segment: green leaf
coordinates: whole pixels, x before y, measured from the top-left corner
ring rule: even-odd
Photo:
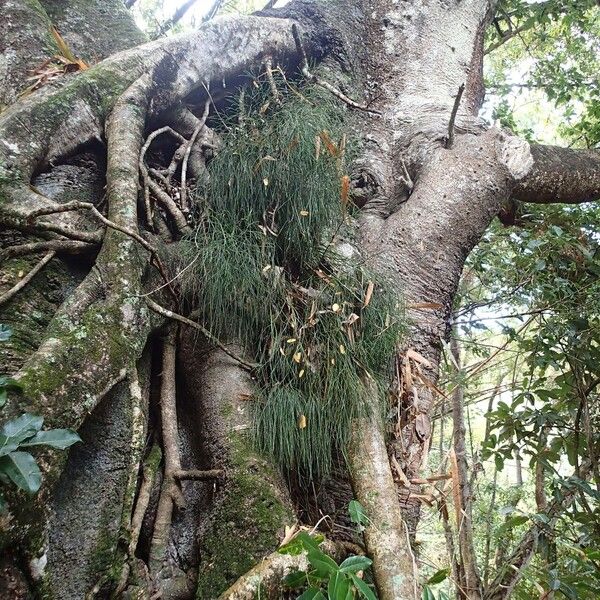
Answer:
[[[7,341],[12,335],[12,329],[8,326],[4,324],[0,324],[0,342]]]
[[[319,588],[308,588],[302,595],[298,597],[298,600],[325,600],[325,597]]]
[[[422,597],[421,595],[422,600],[435,600],[435,596],[432,590],[426,584],[423,588],[422,593]]]
[[[282,584],[287,588],[291,589],[295,589],[300,587],[306,583],[307,577],[307,573],[304,571],[293,571],[282,579]]]
[[[38,491],[41,485],[41,473],[37,464],[34,458],[31,454],[24,452],[13,452],[0,458],[0,470],[10,478],[16,486],[27,492],[32,494]]]
[[[377,600],[376,596],[369,586],[361,579],[357,577],[354,573],[350,573],[350,576],[354,585],[362,597],[368,600]]]
[[[368,524],[369,519],[366,515],[364,508],[357,500],[353,500],[349,502],[348,508],[350,516],[352,522],[358,525],[364,525]]]
[[[329,600],[346,600],[346,598],[350,588],[350,583],[346,575],[339,571],[334,574],[331,577],[328,584],[328,592]]]
[[[328,556],[321,551],[312,549],[313,550],[308,551],[308,559],[310,563],[320,576],[325,576],[337,572],[339,568],[336,562],[334,561]]]
[[[78,442],[82,441],[77,432],[69,429],[51,429],[53,430],[42,431],[38,431],[34,437],[21,444],[21,447],[27,447],[44,445],[63,450]]]
[[[324,537],[320,535],[310,536],[306,531],[301,531],[286,544],[280,547],[277,551],[281,554],[286,554],[294,556],[302,554],[305,550],[307,551],[312,549],[319,551],[319,545],[324,539]]]
[[[355,573],[359,571],[368,569],[372,563],[371,559],[365,556],[350,556],[343,561],[340,566],[340,571],[344,573]]]
[[[498,534],[501,535],[507,532],[513,528],[526,523],[529,519],[529,517],[524,515],[516,515],[507,519],[498,530]]]
[[[43,423],[42,417],[25,413],[19,417],[5,423],[0,430],[0,456],[3,456],[17,449],[20,444],[25,440],[35,435],[40,429]]]
[[[434,585],[443,582],[448,576],[451,569],[446,569],[448,568],[439,570],[433,575],[428,579],[426,583],[430,585]]]
[[[7,390],[18,391],[22,391],[22,385],[16,380],[12,378],[5,376],[0,376],[0,388]]]

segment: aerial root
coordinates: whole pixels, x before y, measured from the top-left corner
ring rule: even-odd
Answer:
[[[221,342],[213,334],[200,324],[184,316],[167,309],[147,297],[146,301],[150,309],[159,314],[169,319],[173,319],[191,327],[199,331],[210,341],[222,350],[226,354],[245,368],[250,371],[259,366],[255,363],[250,363],[241,358],[231,351]]]
[[[177,298],[176,294],[171,285],[171,281],[166,268],[160,259],[157,249],[139,234],[131,229],[120,226],[107,218],[101,213],[97,209],[92,203],[74,201],[63,204],[58,207],[38,209],[29,214],[28,219],[32,221],[43,215],[65,212],[76,210],[90,210],[93,215],[105,225],[130,237],[139,243],[144,249],[148,251],[167,287],[173,297]]]
[[[79,254],[90,252],[97,249],[98,245],[74,240],[68,240],[57,239],[27,243],[10,246],[0,251],[0,264],[10,258],[43,252],[55,251],[56,253]]]
[[[186,216],[190,211],[190,205],[188,200],[187,179],[188,165],[192,151],[199,135],[203,131],[209,112],[210,100],[206,99],[203,115],[197,122],[191,135],[188,139],[168,125],[162,127],[149,134],[141,150],[139,160],[139,169],[142,182],[147,227],[154,230],[154,211],[152,203],[152,197],[159,203],[171,220],[177,231],[181,235],[189,234],[191,230]],[[145,159],[149,148],[153,141],[166,132],[175,138],[179,144],[166,168],[153,168],[148,165]],[[173,177],[180,164],[181,166],[180,186],[173,185]]]
[[[0,296],[0,306],[7,302],[12,298],[30,282],[34,278],[36,274],[42,270],[45,265],[49,263],[56,254],[55,250],[50,250],[21,280],[5,293]]]
[[[178,327],[170,324],[168,331],[163,340],[162,365],[162,376],[160,394],[160,408],[163,452],[164,461],[163,480],[154,525],[154,530],[150,546],[149,561],[150,572],[154,575],[159,571],[163,564],[169,537],[174,507],[181,509],[185,507],[185,501],[183,497],[179,482],[175,476],[176,472],[182,471],[179,450],[179,439],[177,421],[176,398],[176,344]]]

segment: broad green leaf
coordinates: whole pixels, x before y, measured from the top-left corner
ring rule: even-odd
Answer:
[[[293,571],[285,576],[282,580],[282,584],[286,587],[290,589],[295,589],[305,584],[307,580],[307,573],[303,571]]]
[[[319,588],[308,588],[302,595],[298,597],[298,600],[325,600],[325,597]]]
[[[0,376],[0,389],[15,391],[22,391],[22,385],[16,380],[10,377],[4,376]]]
[[[334,561],[328,556],[321,551],[312,549],[313,550],[308,551],[308,559],[312,567],[316,570],[319,575],[323,576],[337,572],[339,568],[336,562]]]
[[[22,443],[20,447],[27,447],[43,445],[63,450],[78,442],[82,441],[79,435],[75,431],[68,429],[51,429],[53,430],[42,431],[38,431],[35,436]]]
[[[0,470],[10,478],[15,485],[27,492],[32,494],[38,491],[41,485],[41,473],[37,464],[34,458],[31,454],[24,452],[13,452],[0,458]]]
[[[297,536],[276,550],[281,554],[287,554],[293,556],[298,556],[304,552],[304,547],[301,541]]]
[[[434,585],[442,582],[448,577],[450,570],[446,568],[447,569],[442,569],[437,571],[432,577],[430,577],[426,583],[430,585]]]
[[[21,416],[11,420],[4,424],[0,430],[0,433],[8,438],[11,438],[23,440],[34,435],[38,431],[41,429],[43,422],[43,417],[27,413],[21,414]]]
[[[340,571],[346,573],[355,573],[359,571],[368,569],[372,563],[371,559],[365,556],[350,556],[343,561],[340,566]]]
[[[319,551],[319,545],[324,539],[324,537],[320,535],[310,536],[306,531],[301,531],[291,540],[286,544],[278,549],[278,553],[283,554],[287,554],[295,556],[302,554],[305,550],[309,550],[313,549]]]
[[[361,579],[357,577],[354,573],[350,573],[350,576],[354,585],[362,597],[368,600],[378,600],[371,588]]]
[[[422,600],[436,600],[433,591],[426,584],[423,588],[422,593],[422,597],[421,595]]]
[[[349,502],[348,508],[350,516],[352,522],[358,525],[367,525],[369,520],[366,514],[363,506],[357,500],[353,500]]]
[[[328,585],[328,592],[329,600],[346,600],[346,598],[350,588],[350,583],[346,575],[338,571],[331,576]]]
[[[4,424],[0,430],[0,456],[3,456],[17,449],[22,442],[36,434],[40,429],[43,423],[42,417],[26,413]]]

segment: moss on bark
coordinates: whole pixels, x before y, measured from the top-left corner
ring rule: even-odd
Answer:
[[[196,599],[201,600],[216,599],[241,575],[249,570],[278,546],[285,525],[291,525],[295,520],[295,516],[277,484],[279,477],[272,465],[255,453],[247,436],[241,433],[231,435],[231,466],[227,474],[227,481],[214,509],[214,516],[201,537],[201,560]]]

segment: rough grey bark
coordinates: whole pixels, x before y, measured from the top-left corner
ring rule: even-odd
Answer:
[[[197,407],[197,425],[207,457],[212,466],[225,470],[225,477],[214,494],[212,511],[199,530],[200,552],[197,598],[216,598],[230,586],[240,575],[249,570],[263,557],[276,549],[283,537],[285,526],[292,526],[296,520],[291,500],[280,475],[268,461],[256,453],[252,445],[251,399],[255,391],[249,374],[234,360],[220,350],[203,351],[196,334],[188,328],[180,364],[187,383],[187,392]],[[242,355],[242,349],[233,347],[237,355]]]
[[[51,22],[40,3],[35,0],[1,0],[0,5],[0,112],[7,106],[14,103],[20,93],[32,83],[26,80],[31,74],[31,70],[38,66],[45,60],[57,52],[56,43],[51,34]]]
[[[121,0],[39,0],[42,6],[54,25],[75,55],[93,64],[115,53],[143,43],[147,41],[146,36],[138,29],[132,16]]]

